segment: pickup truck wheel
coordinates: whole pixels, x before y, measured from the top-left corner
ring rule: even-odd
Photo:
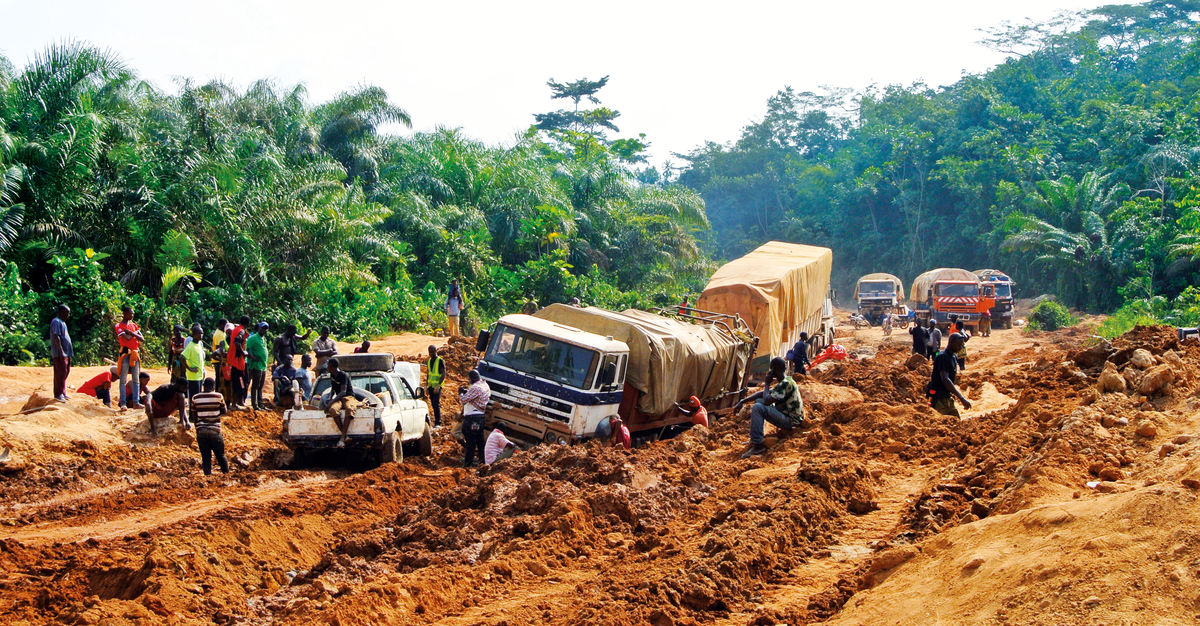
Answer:
[[[418,455],[421,456],[427,457],[432,455],[432,433],[430,425],[426,422],[422,436],[418,443]]]
[[[381,443],[379,451],[379,464],[382,465],[388,463],[400,463],[403,459],[403,449],[401,441],[396,432],[385,434]]]
[[[1003,325],[1004,329],[1012,329],[1013,327],[1013,322],[1011,318],[1009,318],[1004,321]]]

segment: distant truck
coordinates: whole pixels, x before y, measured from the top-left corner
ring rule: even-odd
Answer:
[[[432,438],[427,406],[423,399],[423,389],[420,385],[420,365],[396,361],[391,353],[338,355],[339,368],[349,374],[355,390],[355,397],[363,404],[355,410],[347,431],[345,447],[353,453],[360,454],[377,463],[399,463],[404,459],[404,446],[409,445],[417,455],[428,456],[432,451]],[[327,415],[325,408],[330,401],[330,380],[327,374],[321,374],[314,386],[312,405],[284,411],[282,427],[283,442],[294,452],[300,464],[311,451],[336,448],[342,434],[333,419]]]
[[[991,310],[991,326],[1007,329],[1013,328],[1015,303],[1014,289],[1017,284],[1009,276],[999,270],[989,269],[981,269],[974,272],[984,286],[991,286],[993,290],[995,303]]]
[[[904,299],[903,282],[896,276],[885,273],[872,273],[859,278],[856,284],[854,297],[858,304],[858,312],[871,323],[877,325],[882,324],[883,313],[893,313]]]
[[[499,422],[508,426],[508,435],[528,442],[571,443],[609,435],[612,418],[619,416],[637,440],[653,439],[671,427],[691,420],[674,407],[695,394],[710,411],[731,407],[746,394],[748,367],[758,340],[737,318],[689,309],[688,313],[630,310],[618,312],[597,308],[554,304],[530,315],[514,314],[502,317],[490,330],[481,333],[476,347],[485,353],[476,367],[493,392],[484,418],[489,425]]]
[[[966,327],[977,333],[983,311],[990,311],[994,304],[993,287],[983,285],[974,273],[959,268],[938,268],[921,274],[913,281],[909,300],[919,323],[934,319],[941,328],[949,328],[952,319],[962,321]]]
[[[802,331],[808,333],[810,354],[815,356],[820,350],[833,343],[835,330],[830,279],[832,264],[832,252],[829,248],[773,241],[766,243],[744,256],[723,265],[712,277],[696,303],[697,309],[739,317],[760,340],[751,369],[755,373],[765,372],[772,357],[785,355],[799,339]]]

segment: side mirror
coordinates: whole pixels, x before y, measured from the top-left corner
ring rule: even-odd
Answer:
[[[608,362],[604,367],[600,374],[600,384],[603,386],[612,385],[615,379],[617,370],[616,362]]]
[[[415,390],[414,394],[416,399],[423,399],[425,395],[425,391],[424,387],[418,386]]]
[[[477,352],[484,352],[487,348],[490,342],[491,332],[486,330],[481,330],[478,335],[476,342],[475,348]]]

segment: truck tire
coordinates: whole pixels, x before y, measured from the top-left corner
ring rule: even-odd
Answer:
[[[309,460],[307,450],[303,448],[297,448],[293,450],[292,467],[296,469],[303,469],[309,464]]]
[[[420,456],[427,457],[431,456],[433,451],[432,444],[432,433],[430,425],[426,422],[421,439],[418,441],[417,454]]]
[[[383,436],[378,453],[379,466],[390,463],[401,463],[403,460],[403,449],[400,438],[395,431]]]
[[[1013,327],[1013,323],[1012,318],[1006,318],[1003,324],[1003,328],[1006,329],[1012,329]]]

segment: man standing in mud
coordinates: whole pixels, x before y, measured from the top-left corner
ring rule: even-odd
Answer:
[[[942,333],[935,320],[931,317],[929,324],[927,346],[927,357],[934,358],[941,349],[942,339]]]
[[[928,388],[931,406],[940,413],[956,417],[962,417],[954,403],[956,397],[966,410],[971,409],[971,404],[956,386],[955,381],[958,369],[956,354],[963,347],[965,336],[955,333],[950,336],[946,350],[938,354],[934,360],[931,381]]]
[[[328,326],[322,326],[318,339],[314,341],[312,347],[316,358],[314,371],[318,373],[324,371],[326,362],[337,354],[337,349],[335,341],[330,336],[330,330]]]
[[[913,337],[912,351],[917,354],[928,357],[928,330],[919,324],[914,324],[908,331]]]
[[[464,467],[470,467],[476,465],[483,460],[484,436],[484,416],[487,406],[490,401],[490,387],[481,377],[477,370],[471,370],[468,375],[470,386],[464,390],[460,390],[460,401],[463,408],[462,427],[462,432],[464,440]]]
[[[441,396],[445,375],[445,363],[443,358],[438,355],[437,346],[431,345],[428,348],[429,357],[426,370],[426,390],[433,412],[435,428],[441,428]]]
[[[60,304],[55,315],[50,324],[51,352],[54,373],[53,382],[53,390],[54,398],[62,403],[68,400],[65,392],[66,380],[70,372],[73,355],[73,345],[65,321],[70,318],[71,310],[66,304]]]
[[[764,384],[764,389],[741,400],[735,406],[735,412],[746,402],[755,402],[751,415],[750,426],[750,448],[743,454],[743,458],[764,454],[767,449],[764,444],[764,423],[769,422],[785,433],[803,425],[803,402],[796,383],[792,377],[786,376],[787,363],[783,358],[775,357],[770,361],[770,370]]]
[[[125,305],[122,309],[122,321],[116,324],[114,328],[119,347],[118,365],[120,390],[119,408],[141,408],[137,397],[126,398],[125,393],[127,378],[135,381],[140,380],[140,350],[144,337],[140,330],[140,326],[133,320],[134,312],[131,306]]]

